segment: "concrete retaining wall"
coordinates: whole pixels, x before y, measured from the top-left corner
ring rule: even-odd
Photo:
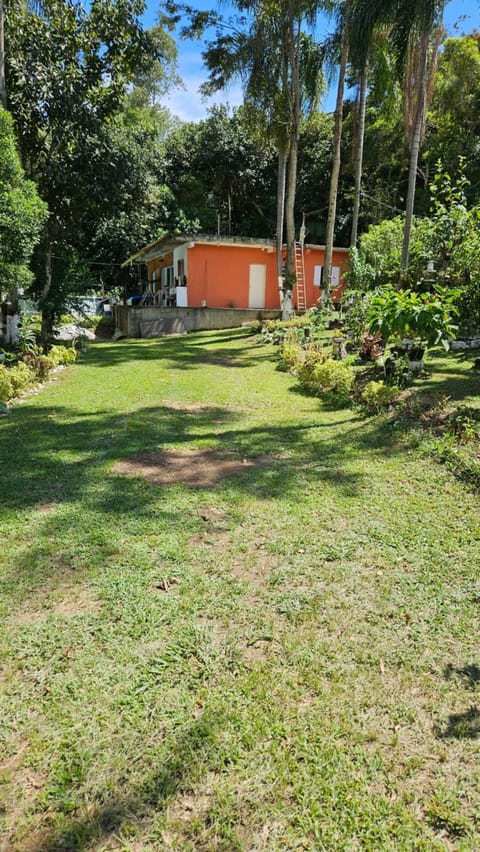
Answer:
[[[281,314],[278,310],[274,311],[220,308],[168,308],[155,306],[135,307],[114,304],[113,309],[116,327],[120,329],[128,338],[160,337],[172,334],[196,331],[232,328],[239,327],[244,323],[262,320],[279,318]]]

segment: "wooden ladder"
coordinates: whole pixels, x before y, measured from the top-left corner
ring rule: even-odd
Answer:
[[[307,307],[306,302],[305,272],[304,261],[304,252],[302,243],[296,241],[295,246],[295,267],[296,283],[297,305],[297,313],[304,313]]]

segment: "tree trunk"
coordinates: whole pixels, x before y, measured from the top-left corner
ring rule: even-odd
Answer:
[[[401,276],[406,270],[408,265],[410,241],[413,218],[418,161],[425,113],[428,64],[429,33],[424,33],[421,38],[420,46],[419,83],[419,90],[411,146],[405,224],[401,263]]]
[[[323,277],[322,298],[328,298],[330,291],[331,283],[333,248],[337,197],[341,158],[341,144],[343,120],[343,99],[346,69],[348,58],[348,42],[347,21],[351,0],[347,5],[344,18],[341,56],[334,122],[333,159],[330,186],[325,246],[324,271]]]
[[[352,216],[351,247],[356,247],[358,236],[358,225],[360,205],[362,176],[363,158],[367,92],[367,74],[365,70],[360,74],[359,81],[359,106],[358,129],[358,136],[355,160],[355,177],[354,200]]]
[[[290,311],[292,288],[295,282],[295,204],[297,180],[298,147],[301,110],[301,99],[299,66],[300,56],[300,26],[295,32],[295,3],[291,2],[289,9],[289,19],[288,60],[290,71],[290,113],[291,119],[285,211],[286,239],[286,292],[289,298],[285,298],[285,290],[282,315]]]
[[[4,26],[5,22],[4,5],[4,0],[0,0],[0,103],[6,110],[7,106],[7,97],[5,75],[5,62],[4,39]]]
[[[298,132],[292,133],[288,162],[288,174],[286,194],[285,214],[286,234],[286,272],[284,284],[284,293],[282,307],[282,318],[287,319],[292,309],[292,291],[295,281],[295,204],[297,173],[298,149]]]
[[[283,244],[285,201],[286,178],[287,156],[283,150],[279,150],[278,159],[277,196],[276,242],[276,256],[278,285],[282,300],[283,292],[283,274],[282,270],[283,264],[282,252]]]
[[[286,193],[285,218],[286,230],[286,270],[289,275],[295,276],[295,266],[294,262],[295,258],[295,204],[297,173],[298,149],[298,137],[296,132],[292,136],[288,161],[288,175]]]
[[[46,239],[45,256],[45,284],[43,288],[40,300],[41,316],[41,337],[44,344],[52,337],[54,317],[52,310],[46,307],[45,303],[50,292],[52,281],[52,243],[48,235]]]

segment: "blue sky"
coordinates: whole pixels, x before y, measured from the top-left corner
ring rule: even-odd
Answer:
[[[184,121],[199,120],[205,117],[209,108],[215,103],[227,103],[234,107],[242,102],[241,87],[234,85],[226,92],[209,99],[202,98],[198,89],[207,76],[201,60],[202,41],[184,41],[178,40],[179,62],[179,73],[184,82],[185,89],[173,92],[163,101],[172,113]],[[454,35],[480,28],[480,0],[450,0],[445,9],[445,24],[449,33]],[[145,26],[152,26],[155,22],[158,6],[157,0],[147,0],[148,6],[144,19]],[[215,0],[191,0],[192,5],[199,9],[205,10],[216,7]],[[334,92],[332,88],[327,94],[322,105],[325,110],[334,110]],[[331,30],[333,25],[326,19],[319,26],[319,35],[327,35]],[[223,0],[221,7],[223,13],[227,16],[231,5]]]

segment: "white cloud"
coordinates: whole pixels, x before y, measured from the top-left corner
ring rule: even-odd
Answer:
[[[232,86],[226,91],[207,98],[201,95],[199,89],[205,78],[200,71],[188,74],[180,66],[180,74],[186,88],[171,92],[163,101],[164,105],[175,115],[183,121],[199,121],[207,116],[209,108],[216,104],[228,104],[233,107],[239,106],[243,100],[242,92],[240,86]]]
[[[209,97],[205,97],[199,92],[200,87],[207,79],[208,73],[203,64],[201,54],[203,46],[201,42],[186,42],[178,41],[178,73],[184,84],[184,88],[174,90],[167,95],[163,101],[164,105],[175,115],[183,121],[199,121],[207,116],[209,108],[217,104],[228,104],[233,107],[239,106],[243,101],[241,87],[235,83],[226,90]]]

